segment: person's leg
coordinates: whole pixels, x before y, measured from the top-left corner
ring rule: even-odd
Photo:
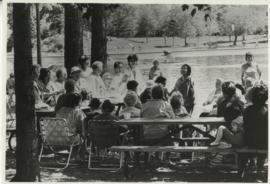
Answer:
[[[258,171],[262,171],[263,169],[266,157],[266,154],[258,154],[257,157],[257,169]]]
[[[215,146],[219,145],[220,142],[223,137],[223,132],[225,128],[226,130],[226,127],[222,126],[220,126],[217,131],[217,133],[216,138],[214,142],[210,143],[211,146]]]

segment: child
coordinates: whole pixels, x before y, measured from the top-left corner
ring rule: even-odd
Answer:
[[[137,108],[141,109],[142,107],[142,105],[139,97],[137,93],[138,89],[138,85],[139,85],[137,81],[133,80],[132,80],[128,82],[127,85],[127,94],[133,94],[137,96],[137,102],[135,106]]]
[[[151,67],[149,74],[149,80],[153,80],[157,77],[159,76],[163,76],[161,69],[159,67],[159,62],[158,60],[154,60],[153,63],[153,67]]]
[[[98,115],[93,118],[95,120],[108,120],[115,121],[119,119],[114,115],[112,115],[113,110],[114,112],[115,105],[110,102],[110,100],[105,100],[102,105],[101,110],[102,108],[102,114]],[[122,133],[127,131],[127,129],[123,126],[118,126],[119,128],[119,132]],[[92,125],[93,124],[90,124],[90,130]]]
[[[232,105],[228,105],[225,110],[224,115],[225,120],[229,122],[231,122],[231,130],[224,126],[221,126],[218,128],[216,138],[214,142],[210,143],[211,146],[216,146],[220,145],[221,140],[224,139],[228,144],[228,148],[232,146],[233,147],[240,147],[244,145],[244,137],[243,120],[242,113],[239,107]]]
[[[173,93],[175,94],[171,97],[170,102],[171,105],[173,109],[175,116],[176,117],[184,117],[188,115],[188,113],[183,105],[183,98],[181,94],[182,93],[176,92],[178,93]]]
[[[90,106],[90,111],[91,112],[87,113],[87,118],[88,120],[92,119],[96,116],[101,114],[102,113],[100,107],[101,103],[99,99],[95,98],[94,98],[90,101],[89,108]]]
[[[120,117],[124,115],[125,113],[129,113],[132,115],[129,117],[134,118],[140,117],[141,111],[141,110],[135,107],[135,105],[137,102],[137,96],[135,94],[131,93],[130,93],[125,96],[124,101],[126,107],[121,111],[120,116]]]

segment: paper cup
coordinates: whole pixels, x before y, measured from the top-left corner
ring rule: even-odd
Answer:
[[[123,116],[124,114],[124,119],[130,119],[131,115],[131,113],[124,113]]]

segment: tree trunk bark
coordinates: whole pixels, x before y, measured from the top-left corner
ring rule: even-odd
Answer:
[[[237,39],[238,35],[236,33],[235,36],[233,44],[235,47],[237,44]]]
[[[95,4],[93,5],[92,24],[92,33],[91,52],[91,63],[98,60],[98,61],[102,61],[104,66],[104,71],[106,71],[107,67],[107,42],[105,26],[105,8],[103,4]]]
[[[79,57],[83,54],[83,37],[82,20],[82,16],[81,12],[76,5],[69,4],[65,4],[64,6],[65,10],[65,51],[64,56],[65,62],[65,66],[67,70],[68,74],[70,74],[70,71],[73,66],[77,66]]]
[[[41,55],[41,45],[40,41],[41,43],[40,34],[40,19],[39,4],[37,3],[35,4],[36,12],[36,26],[37,42],[37,63],[41,66],[42,66]]]
[[[12,181],[18,181],[31,182],[36,181],[37,177],[39,177],[38,152],[37,147],[37,131],[35,119],[35,113],[34,106],[35,102],[34,97],[33,83],[33,79],[31,74],[32,64],[31,36],[30,17],[30,4],[16,3],[13,6],[13,19],[14,53],[14,60],[15,82],[16,110],[16,135],[17,139],[16,156],[16,174]]]

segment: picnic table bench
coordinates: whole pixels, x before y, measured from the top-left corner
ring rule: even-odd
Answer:
[[[235,155],[238,170],[238,174],[243,178],[243,174],[241,169],[240,168],[240,164],[238,160],[239,154],[267,154],[268,152],[267,150],[261,149],[240,148],[234,148],[222,149],[217,147],[203,146],[112,146],[112,147],[108,149],[115,152],[120,152],[123,157],[123,169],[124,175],[128,177],[129,173],[128,164],[128,160],[126,154],[126,153],[131,152],[166,152],[183,153],[187,152],[208,153],[220,153],[218,152],[227,153],[231,153]]]

